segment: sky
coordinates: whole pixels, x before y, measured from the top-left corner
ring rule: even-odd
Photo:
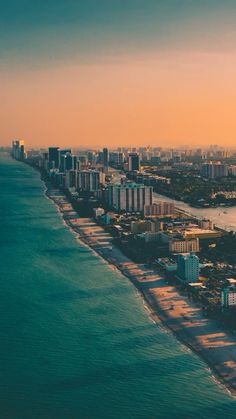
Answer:
[[[168,146],[172,147],[217,144],[227,147],[236,146],[236,1],[231,0],[37,0],[0,0],[0,145],[8,145],[13,138],[24,138],[29,147],[43,147],[52,145],[81,147],[112,147],[130,145]]]

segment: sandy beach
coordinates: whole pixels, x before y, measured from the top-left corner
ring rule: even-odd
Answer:
[[[79,239],[91,248],[114,268],[119,270],[122,274],[129,278],[143,296],[150,310],[150,315],[155,322],[160,323],[160,321],[173,332],[179,341],[184,344],[198,354],[208,365],[211,369],[214,376],[232,395],[236,396],[236,337],[230,335],[223,331],[221,327],[213,320],[205,317],[201,308],[188,298],[178,292],[177,288],[168,284],[165,278],[156,271],[146,265],[134,263],[127,257],[112,243],[113,237],[108,233],[91,218],[80,218],[66,198],[60,191],[49,187],[46,195],[54,201],[61,213],[65,222],[77,234]]]

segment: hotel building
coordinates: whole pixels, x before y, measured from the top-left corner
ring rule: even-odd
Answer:
[[[125,184],[116,184],[108,186],[108,201],[109,207],[113,209],[118,212],[122,211],[131,212],[143,212],[145,205],[152,205],[152,194],[153,190],[152,187],[134,183],[127,183]]]

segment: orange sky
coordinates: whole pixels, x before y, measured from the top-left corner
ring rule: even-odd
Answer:
[[[235,116],[236,100],[236,55],[229,53],[223,54],[187,51],[145,56],[121,57],[99,63],[68,66],[62,66],[31,71],[14,71],[2,78],[1,91],[2,105],[0,111],[2,143],[7,145],[14,136],[24,138],[29,146],[47,146],[51,144],[78,146],[101,146],[138,145],[175,146],[183,144],[200,145],[216,143],[228,146],[235,146],[236,120]]]
[[[236,2],[232,0],[91,0],[23,1],[11,0],[2,4],[0,16],[0,144],[8,145],[14,137],[24,138],[29,147],[54,145],[63,146],[114,147],[120,145],[145,145],[166,146],[219,144],[226,147],[235,146],[236,126],[235,110],[236,106]]]

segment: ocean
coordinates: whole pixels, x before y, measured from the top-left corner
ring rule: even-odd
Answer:
[[[3,152],[0,156],[0,213],[1,217],[0,288],[0,419],[129,419],[133,418],[158,419],[166,418],[170,419],[229,418],[236,418],[236,401],[216,383],[205,363],[196,355],[182,345],[162,326],[153,323],[141,298],[129,280],[113,270],[87,247],[77,241],[75,236],[64,223],[54,204],[45,195],[45,187],[37,172],[25,164],[14,161]]]

